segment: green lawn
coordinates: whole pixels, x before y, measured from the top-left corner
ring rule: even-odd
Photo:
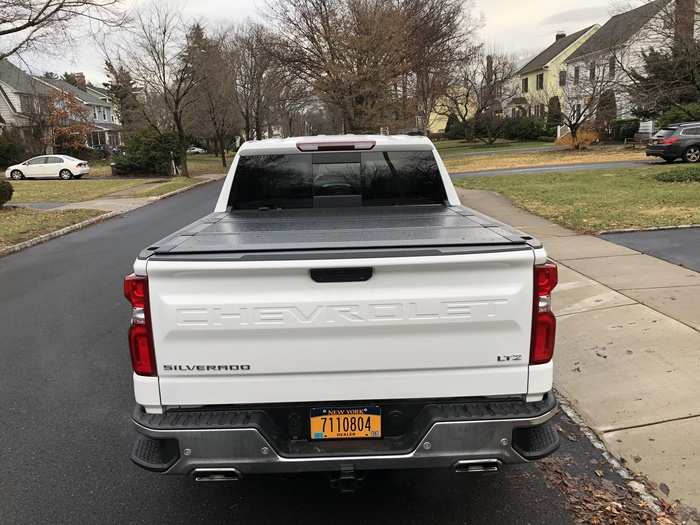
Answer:
[[[124,179],[102,180],[93,180],[89,179],[75,180],[35,180],[11,181],[14,191],[12,201],[20,203],[43,202],[78,202],[95,199],[105,195],[143,184],[153,179]]]
[[[554,143],[537,141],[529,142],[499,142],[493,145],[489,145],[481,143],[468,143],[463,140],[448,140],[444,141],[438,141],[434,143],[443,158],[457,157],[470,153],[482,153],[487,154],[491,153],[506,152],[514,150],[555,146]]]
[[[675,226],[685,224],[700,224],[700,183],[667,183],[654,180],[657,173],[687,169],[687,166],[677,165],[648,168],[571,173],[552,173],[470,178],[459,180],[458,185],[464,188],[496,191],[510,198],[516,205],[559,224],[581,232],[598,232],[602,230]]]
[[[0,208],[0,248],[4,248],[50,232],[55,231],[105,213],[104,211],[87,209],[58,211],[43,211],[19,208]]]

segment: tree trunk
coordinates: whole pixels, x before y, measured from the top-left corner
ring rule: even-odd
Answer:
[[[227,167],[226,155],[224,142],[224,138],[221,134],[218,139],[218,146],[220,150],[220,154],[222,163],[222,167],[225,168]]]
[[[245,139],[250,141],[251,137],[251,125],[250,116],[248,112],[246,112],[245,115],[244,119],[245,123]]]
[[[180,175],[184,177],[189,177],[189,173],[187,161],[187,155],[186,150],[187,150],[185,133],[182,121],[182,117],[177,111],[173,115],[176,127],[178,139],[178,146],[180,154],[181,164],[181,170]]]

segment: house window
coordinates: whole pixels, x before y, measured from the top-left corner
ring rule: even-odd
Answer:
[[[523,78],[522,81],[522,89],[523,93],[528,93],[529,91],[529,79],[527,78]]]
[[[95,107],[93,107],[93,119],[96,120],[97,120],[97,108]]]
[[[609,77],[612,78],[615,76],[616,72],[616,68],[617,64],[614,56],[609,58]]]
[[[32,112],[33,107],[32,100],[32,96],[25,94],[19,94],[20,102],[20,112],[27,114]]]
[[[567,71],[560,71],[559,76],[559,86],[563,87],[566,86],[567,82]]]
[[[595,62],[594,62],[590,64],[589,71],[589,78],[591,82],[594,82],[596,78],[596,66]]]
[[[542,73],[543,74],[538,74],[536,78],[536,86],[537,90],[543,90],[544,88],[544,74]]]
[[[579,84],[580,80],[580,67],[578,66],[577,65],[574,69],[574,84],[577,85]]]

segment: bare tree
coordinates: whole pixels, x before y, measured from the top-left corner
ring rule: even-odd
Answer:
[[[465,139],[470,137],[475,131],[482,141],[493,144],[498,137],[497,131],[500,127],[503,105],[511,101],[518,93],[513,81],[516,70],[514,61],[508,55],[486,51],[482,45],[473,43],[464,47],[460,53],[460,58],[449,79],[449,87],[438,103],[436,110],[439,114],[457,119],[463,126]]]
[[[223,168],[227,166],[226,151],[226,143],[229,138],[240,130],[241,124],[240,114],[236,105],[233,79],[235,75],[231,69],[232,63],[225,55],[224,48],[225,43],[229,36],[227,31],[223,31],[213,37],[205,36],[200,56],[194,58],[192,64],[198,77],[204,79],[198,86],[196,101],[190,106],[187,119],[190,124],[190,128],[213,140],[216,150],[220,156]]]
[[[448,91],[450,74],[459,64],[460,55],[459,51],[472,36],[479,26],[479,21],[470,16],[471,3],[463,0],[403,0],[402,9],[406,19],[407,45],[407,58],[411,72],[415,79],[414,93],[418,113],[422,118],[422,130],[425,135],[430,124],[430,119],[440,99]]]
[[[405,14],[399,2],[379,0],[276,0],[271,9],[276,23],[275,32],[278,39],[273,51],[296,75],[313,88],[322,101],[335,107],[341,116],[345,132],[362,132],[376,129],[394,108],[388,103],[392,88],[398,90],[402,87],[395,82],[410,69],[407,55]]]
[[[616,76],[610,68],[610,61],[604,58],[590,63],[587,72],[582,71],[577,67],[567,75],[567,84],[561,104],[561,121],[570,130],[573,149],[580,149],[579,133],[583,127],[589,126],[599,115],[599,111],[606,111],[611,97],[615,98],[615,91],[618,85]]]
[[[0,3],[0,35],[4,44],[0,47],[0,60],[16,53],[32,49],[45,49],[53,45],[63,45],[75,28],[75,23],[81,20],[115,27],[123,24],[125,19],[121,9],[122,0],[5,0]]]
[[[182,176],[189,176],[186,152],[187,144],[184,117],[188,107],[194,103],[197,88],[202,80],[193,66],[193,57],[202,50],[199,34],[195,27],[189,29],[178,13],[164,4],[154,2],[136,14],[136,27],[132,33],[132,39],[125,44],[121,51],[123,65],[144,93],[144,100],[150,102],[142,106],[145,118],[151,126],[160,131],[163,108],[167,113],[170,123],[177,135],[179,154],[182,164]]]
[[[243,122],[244,132],[246,140],[254,138],[261,139],[267,114],[274,64],[274,59],[270,53],[272,42],[272,36],[268,29],[259,24],[246,24],[236,32],[228,47],[227,56],[232,74],[233,94]]]

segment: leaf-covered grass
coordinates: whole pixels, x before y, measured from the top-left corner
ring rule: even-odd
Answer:
[[[76,180],[33,180],[11,181],[14,188],[13,202],[22,203],[45,202],[78,202],[95,199],[109,194],[152,181],[148,179],[128,179],[92,180],[88,178]]]
[[[661,167],[590,172],[529,174],[492,177],[474,177],[461,180],[457,184],[464,188],[496,191],[510,198],[516,205],[568,228],[581,232],[596,232],[604,230],[632,228],[667,227],[688,224],[700,224],[700,183],[666,183],[657,181],[655,176],[662,172],[681,172],[687,167],[680,165],[676,167]]]
[[[466,156],[444,159],[448,171],[452,173],[471,172],[495,169],[504,169],[525,167],[529,168],[542,166],[608,162],[621,161],[640,161],[646,159],[644,151],[615,148],[606,148],[581,151],[570,150],[527,153],[514,153],[492,156]]]
[[[479,143],[468,143],[463,140],[446,140],[434,142],[436,147],[444,159],[458,157],[468,154],[484,153],[485,154],[492,153],[508,152],[514,150],[545,147],[553,147],[553,143],[537,141],[525,142],[519,142],[505,141],[490,145]]]
[[[4,207],[0,209],[0,249],[25,241],[43,234],[49,233],[105,213],[104,211],[87,209],[58,211],[43,211],[21,208]]]

